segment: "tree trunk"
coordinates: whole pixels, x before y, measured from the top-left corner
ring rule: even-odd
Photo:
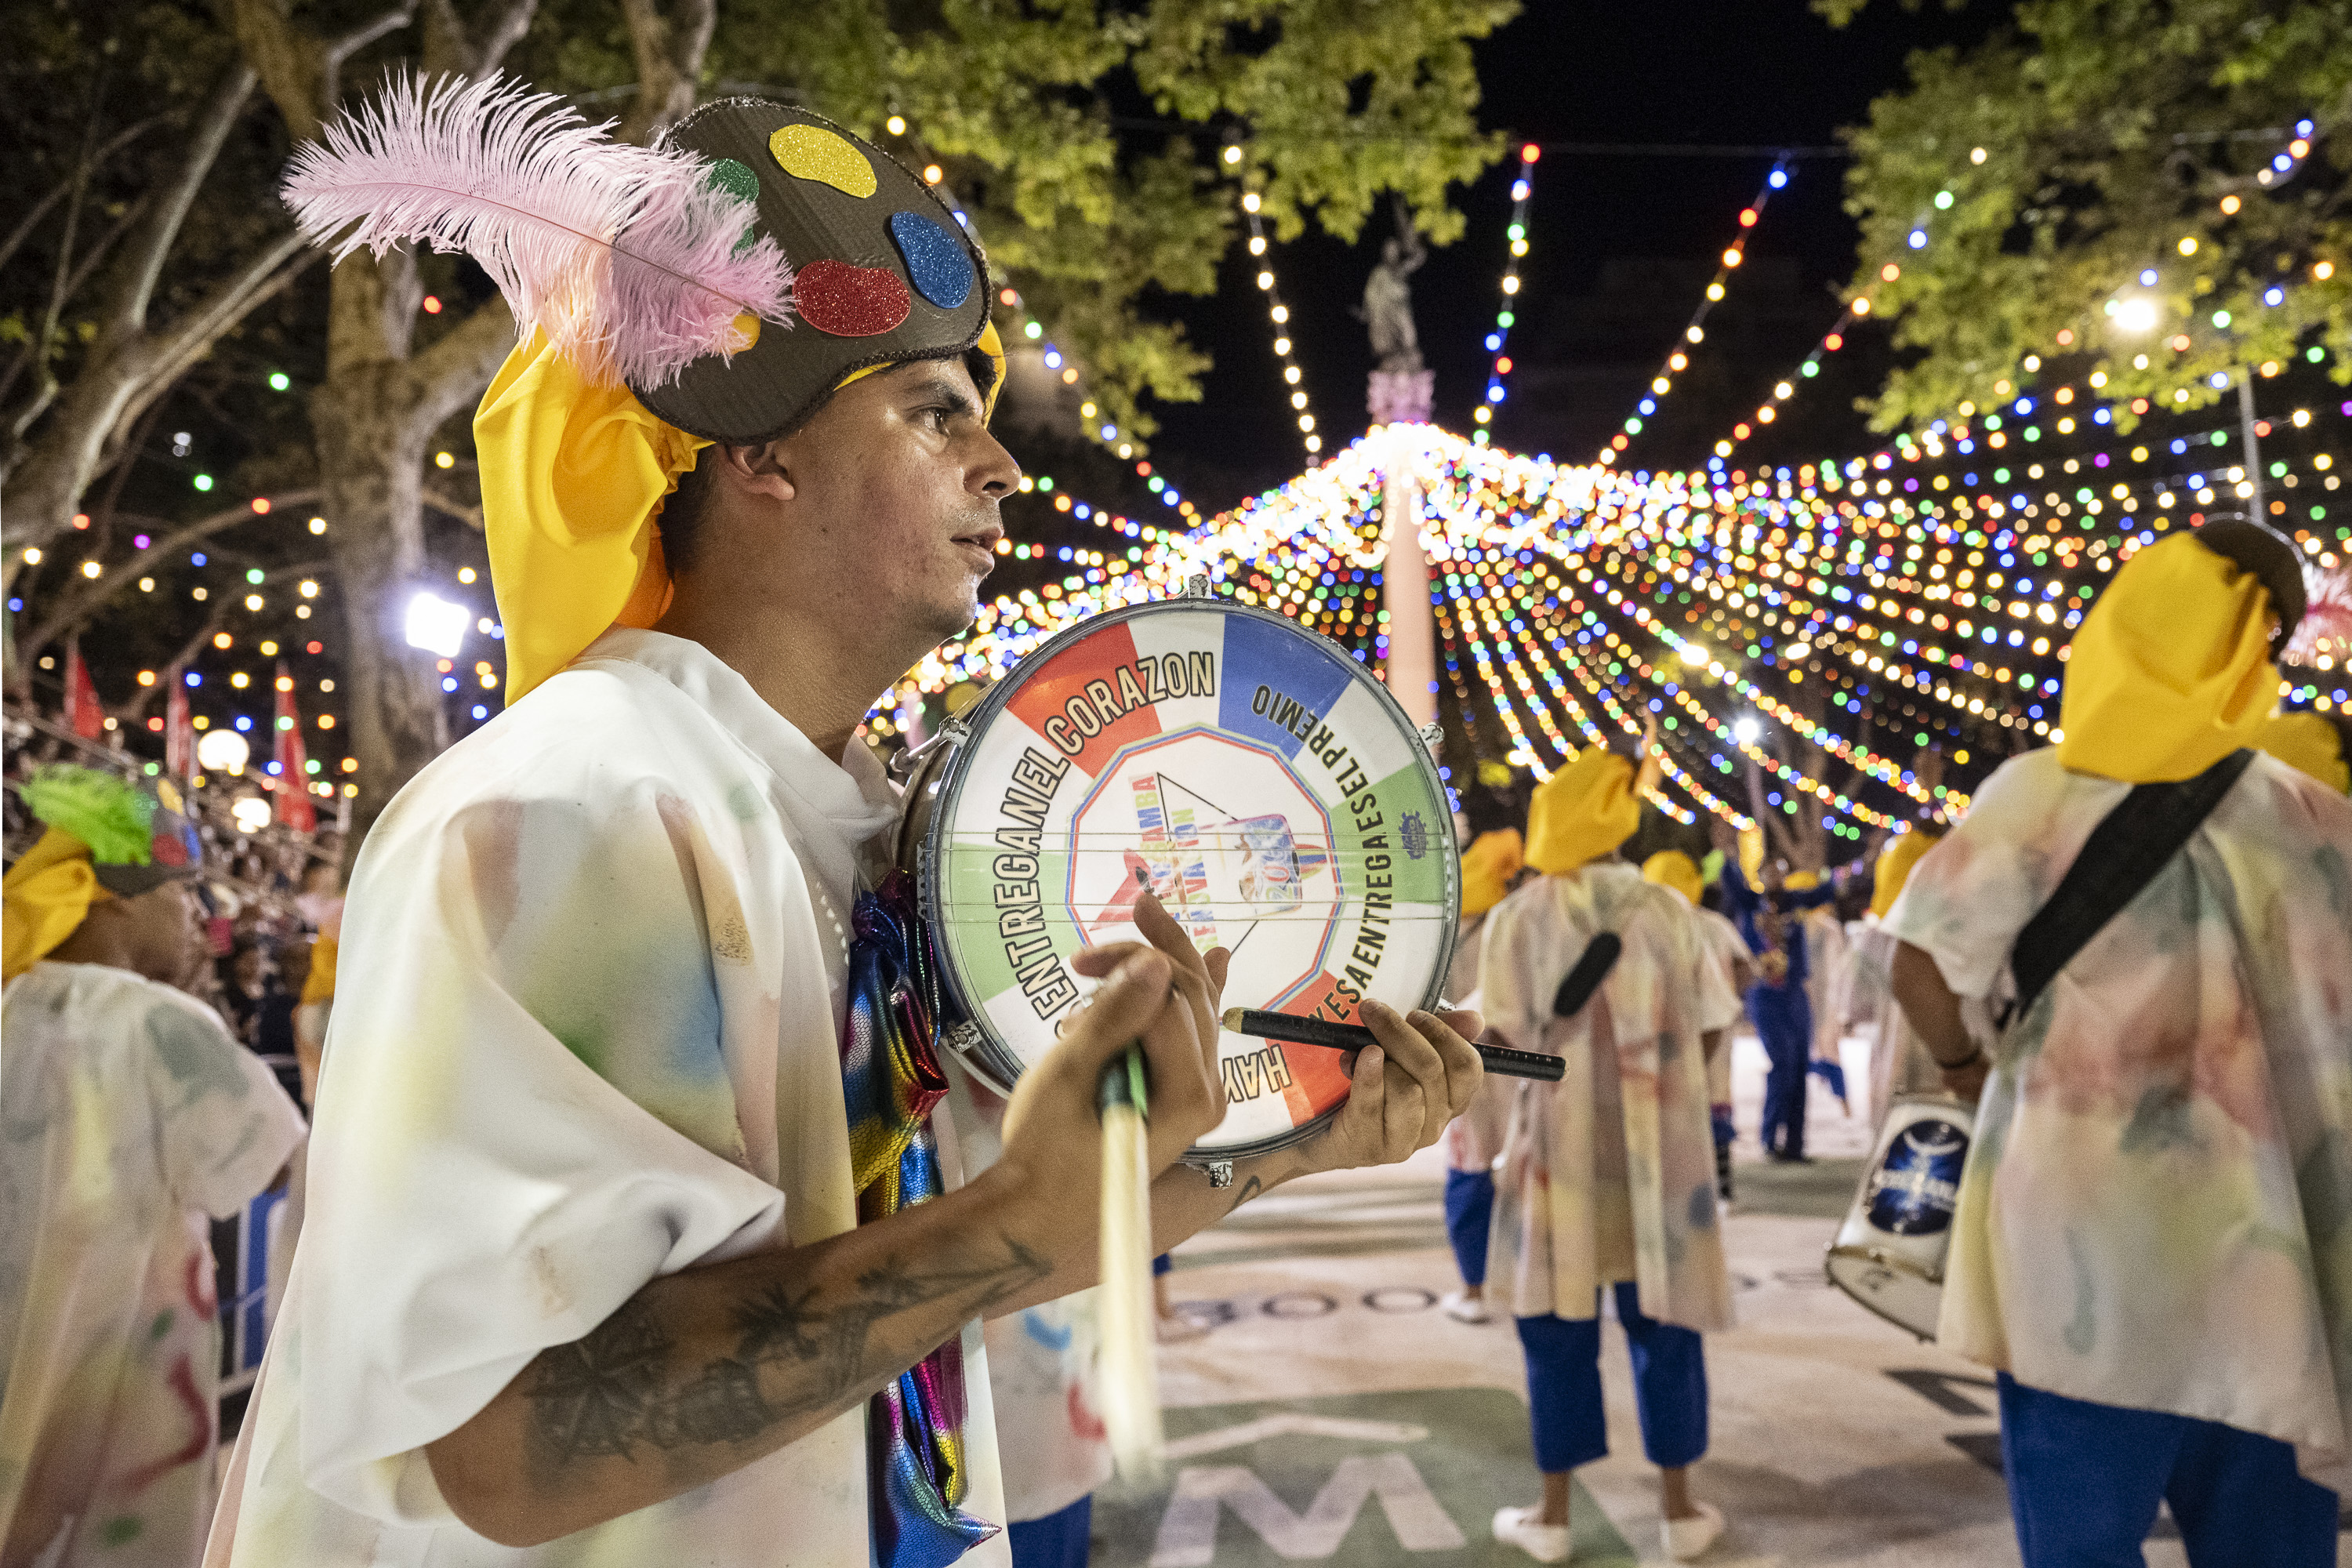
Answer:
[[[407,352],[417,292],[413,258],[395,251],[379,261],[364,253],[347,258],[335,271],[331,291],[329,374],[308,405],[345,616],[352,754],[359,761],[349,858],[396,793],[448,744],[450,737],[436,656],[408,645],[404,624],[408,603],[429,583],[421,490],[427,449],[439,426],[478,395],[512,344],[512,320],[501,301],[487,304],[424,353]]]

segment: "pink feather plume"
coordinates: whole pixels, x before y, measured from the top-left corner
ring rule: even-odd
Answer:
[[[2321,654],[2352,655],[2352,571],[2306,572],[2306,607],[2296,631],[2281,656],[2283,662],[2309,665]]]
[[[490,274],[522,325],[535,325],[591,379],[658,387],[702,355],[745,347],[734,321],[741,312],[789,326],[793,273],[772,237],[738,247],[756,217],[755,205],[709,182],[708,166],[694,156],[618,142],[555,98],[494,76],[481,80],[396,79],[379,101],[344,113],[297,151],[281,194],[305,231],[340,258],[364,245],[378,253],[409,241],[468,254]]]

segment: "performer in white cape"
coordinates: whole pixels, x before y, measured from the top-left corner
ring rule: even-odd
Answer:
[[[300,155],[289,193],[311,232],[379,246],[425,239],[468,248],[499,282],[527,331],[476,416],[487,532],[509,656],[509,710],[424,769],[374,826],[352,878],[319,1095],[306,1222],[286,1313],[227,1479],[209,1561],[259,1568],[938,1564],[1008,1562],[995,1430],[979,1324],[1093,1282],[1102,1159],[1094,1096],[1104,1063],[1139,1039],[1149,1059],[1153,1222],[1163,1247],[1297,1173],[1400,1158],[1433,1142],[1481,1078],[1469,1043],[1436,1016],[1365,1009],[1382,1047],[1360,1053],[1350,1101],[1319,1139],[1237,1167],[1231,1192],[1174,1161],[1222,1119],[1214,1026],[1223,970],[1146,899],[1138,912],[1150,942],[1091,949],[1076,962],[1101,987],[1006,1108],[1000,1160],[965,1182],[932,1042],[890,1000],[908,963],[911,911],[876,879],[898,802],[856,726],[919,656],[971,623],[1020,470],[987,426],[1003,370],[983,258],[937,195],[876,149],[797,108],[730,99],[689,115],[656,151],[612,143],[551,100],[492,82],[406,87]]]

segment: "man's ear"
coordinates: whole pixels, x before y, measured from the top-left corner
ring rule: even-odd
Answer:
[[[715,446],[708,450],[719,467],[720,476],[733,488],[780,501],[794,499],[795,488],[782,460],[781,440],[759,446]]]

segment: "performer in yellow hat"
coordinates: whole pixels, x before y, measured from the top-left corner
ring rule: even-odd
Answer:
[[[1514,1318],[1525,1353],[1541,1502],[1496,1514],[1495,1534],[1546,1563],[1568,1556],[1570,1472],[1608,1452],[1598,1371],[1600,1291],[1610,1287],[1633,1353],[1644,1450],[1662,1471],[1662,1532],[1667,1553],[1680,1560],[1703,1552],[1724,1528],[1720,1511],[1691,1498],[1686,1469],[1707,1447],[1706,1382],[1699,1331],[1729,1326],[1730,1295],[1715,1197],[1706,1069],[1739,1005],[1684,898],[1613,857],[1640,823],[1635,763],[1597,747],[1582,752],[1534,794],[1526,858],[1539,875],[1508,896],[1492,913],[1482,955],[1480,997],[1490,1025],[1510,1046],[1567,1058],[1561,1083],[1519,1085],[1497,1174],[1487,1294]],[[1615,959],[1582,998],[1561,994],[1571,974],[1593,975],[1613,948]]]
[[[95,770],[60,764],[37,771],[21,786],[24,804],[47,830],[5,875],[5,990],[0,993],[0,1337],[8,1358],[0,1378],[0,1559],[74,1567],[179,1568],[198,1559],[215,1503],[215,1410],[222,1351],[207,1217],[230,1218],[269,1185],[303,1134],[301,1118],[261,1060],[236,1042],[214,1010],[180,989],[205,956],[187,880],[197,872],[199,845],[173,790],[150,790]]]
[[[2337,1561],[2338,1499],[2305,1474],[2352,1454],[2352,922],[2345,916],[2352,799],[2262,751],[2282,683],[2274,665],[2305,612],[2302,552],[2268,530],[2232,519],[2166,539],[2132,555],[2088,613],[2072,646],[2058,744],[2008,761],[1978,790],[1966,820],[1916,863],[1884,922],[1895,939],[1895,994],[1955,1092],[1980,1100],[1951,1232],[1939,1339],[1945,1347],[1996,1370],[2011,1508],[2026,1567],[2135,1561],[2162,1503],[2168,1503],[2190,1562],[2312,1568]],[[2078,889],[2137,880],[2129,902],[2061,920]],[[1963,1007],[2008,1020],[1988,1050]]]
[[[1683,894],[1692,907],[1707,955],[1737,995],[1745,990],[1752,976],[1751,955],[1737,927],[1707,900],[1719,898],[1719,889],[1709,888],[1701,867],[1680,850],[1661,850],[1643,861],[1643,879]],[[1735,1194],[1732,1152],[1736,1138],[1731,1078],[1731,1052],[1727,1046],[1712,1053],[1708,1059],[1708,1098],[1718,1194],[1728,1203]]]
[[[1462,1113],[1448,1124],[1444,1142],[1447,1169],[1444,1203],[1446,1229],[1464,1287],[1441,1298],[1440,1309],[1457,1321],[1475,1324],[1491,1321],[1483,1295],[1494,1195],[1493,1165],[1501,1150],[1508,1116],[1508,1085],[1499,1078],[1489,1078]],[[1491,912],[1525,871],[1523,843],[1517,828],[1502,828],[1477,835],[1462,855],[1462,921],[1446,989],[1448,1004],[1476,1012],[1478,973],[1486,927]]]
[[[1138,909],[1150,942],[1090,948],[1076,964],[1105,984],[1010,1101],[1000,1161],[966,1183],[936,1115],[943,1081],[933,1038],[900,1007],[915,910],[880,875],[899,803],[856,728],[885,689],[973,618],[1021,471],[988,426],[1003,372],[985,258],[936,190],[872,145],[799,107],[729,98],[688,115],[656,149],[625,145],[512,82],[406,81],[298,153],[287,194],[310,234],[342,247],[427,242],[469,253],[500,286],[524,333],[475,416],[486,531],[509,659],[508,711],[425,768],[377,822],[357,861],[344,914],[289,1330],[273,1343],[211,1547],[217,1564],[414,1562],[1004,1564],[1010,1551],[980,1319],[1070,1293],[1095,1276],[1102,1152],[1095,1097],[1104,1063],[1139,1038],[1149,1059],[1155,1231],[1171,1242],[1301,1171],[1393,1158],[1432,1142],[1480,1077],[1475,1052],[1449,1028],[1365,1009],[1388,1053],[1365,1053],[1355,1102],[1318,1140],[1237,1168],[1231,1193],[1173,1161],[1222,1118],[1215,1025],[1221,973],[1147,897]],[[1370,1133],[1392,1079],[1416,1108]]]

